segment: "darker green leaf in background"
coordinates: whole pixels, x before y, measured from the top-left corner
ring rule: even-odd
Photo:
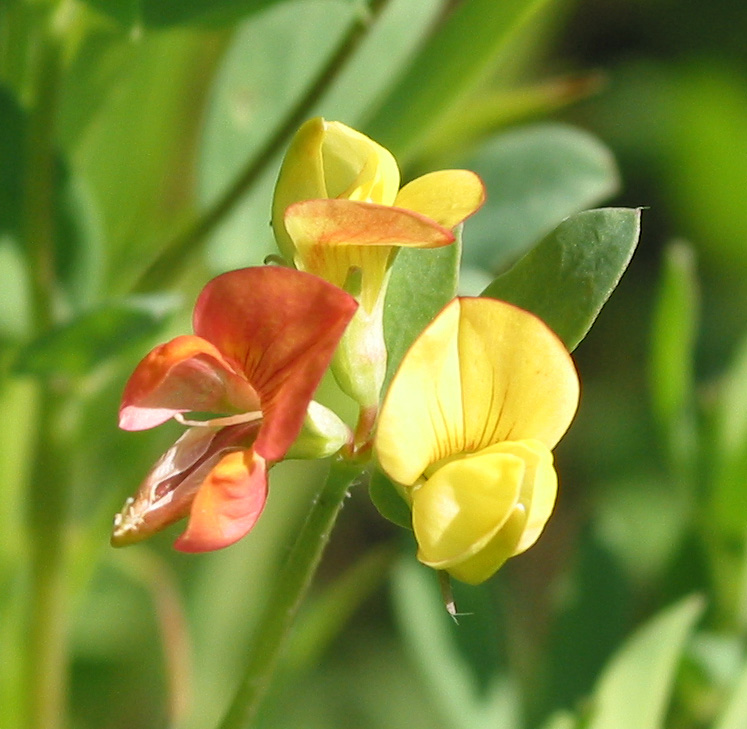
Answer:
[[[128,300],[109,304],[81,315],[70,322],[54,329],[29,343],[19,354],[15,368],[18,373],[45,376],[84,376],[111,358],[121,356],[125,346],[144,346],[149,338],[155,334],[166,318],[178,305],[178,297],[167,295],[144,297],[132,297]]]
[[[504,132],[486,143],[462,165],[478,173],[485,182],[488,197],[484,206],[469,222],[467,240],[464,250],[464,264],[499,273],[525,253],[535,243],[550,232],[566,217],[600,204],[616,192],[619,186],[619,177],[615,160],[607,147],[591,134],[565,124],[541,123]]]

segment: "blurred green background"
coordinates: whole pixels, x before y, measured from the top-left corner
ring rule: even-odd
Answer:
[[[584,388],[578,419],[556,452],[562,487],[556,513],[539,543],[480,588],[454,587],[461,616],[456,625],[443,610],[434,576],[416,563],[411,536],[381,518],[361,487],[348,500],[259,725],[270,729],[658,729],[736,729],[747,726],[747,554],[747,285],[747,6],[735,0],[601,0],[392,0],[370,4],[348,0],[88,0],[6,0],[0,7],[0,632],[0,727],[33,727],[26,708],[39,635],[56,644],[65,706],[48,725],[78,729],[204,729],[216,725],[230,697],[273,576],[325,470],[323,463],[289,462],[275,467],[267,510],[250,537],[222,552],[192,557],[170,550],[178,526],[142,545],[115,552],[107,545],[111,518],[180,428],[126,435],[115,428],[118,400],[125,378],[150,346],[189,329],[190,304],[207,278],[229,268],[258,264],[274,250],[268,216],[275,174],[294,119],[320,114],[368,132],[397,155],[405,178],[445,166],[467,166],[486,179],[489,203],[465,225],[463,291],[474,294],[568,215],[598,205],[644,207],[641,243],[624,279],[575,355]],[[241,176],[234,206],[205,229],[195,227]],[[350,405],[326,382],[321,398],[350,415]]]

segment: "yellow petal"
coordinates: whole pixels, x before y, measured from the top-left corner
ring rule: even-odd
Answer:
[[[285,228],[284,215],[286,208],[293,203],[302,200],[327,197],[322,156],[322,147],[324,139],[324,120],[317,116],[304,123],[293,138],[282,163],[274,193],[272,208],[272,225],[279,249],[288,262],[293,260],[293,244]]]
[[[520,540],[515,546],[514,555],[523,552],[535,543],[543,530],[552,513],[557,495],[557,475],[553,465],[553,457],[551,452],[542,442],[532,440],[508,441],[494,445],[480,453],[509,453],[521,458],[525,464],[526,470],[518,502],[525,508],[526,521]]]
[[[400,176],[396,161],[390,152],[363,134],[339,122],[324,122],[324,132],[322,154],[326,194],[318,197],[341,198],[365,201],[388,205],[393,203],[399,187]]]
[[[466,170],[443,170],[429,173],[417,178],[406,185],[400,190],[394,203],[397,206],[416,211],[434,220],[443,226],[450,229],[456,226],[479,209],[485,200],[485,187],[477,174]]]
[[[495,557],[495,537],[513,514],[517,506],[526,468],[522,458],[506,453],[487,453],[451,462],[440,468],[421,486],[414,489],[412,496],[413,527],[419,547],[418,558],[426,564],[437,569],[449,569],[470,559],[492,544],[489,556]],[[515,544],[511,544],[505,556],[499,549],[500,564],[512,555]]]
[[[476,585],[481,583],[489,578],[512,556],[516,553],[516,547],[525,529],[527,515],[522,505],[517,504],[503,526],[483,549],[461,562],[449,566],[447,570],[451,576],[469,584]]]
[[[463,450],[462,424],[463,416],[457,332],[459,323],[459,302],[455,300],[449,304],[421,334],[405,356],[391,384],[380,413],[375,443],[380,466],[394,480],[409,487],[417,481],[429,465]]]
[[[552,449],[568,428],[576,411],[579,395],[579,383],[575,368],[566,348],[553,332],[536,316],[505,302],[478,298],[460,299],[459,356],[464,416],[463,430],[465,451],[474,452],[506,440],[536,439]]]
[[[376,441],[380,465],[392,479],[410,486],[431,466],[440,460],[464,453],[475,453],[502,441],[535,439],[552,449],[570,424],[578,403],[579,384],[573,363],[565,347],[543,322],[533,315],[506,303],[490,299],[464,298],[452,301],[426,329],[406,354],[391,384],[380,413]]]

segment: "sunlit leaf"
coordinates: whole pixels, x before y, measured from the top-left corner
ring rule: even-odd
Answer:
[[[400,250],[395,261],[385,302],[384,327],[388,358],[385,389],[406,351],[425,327],[435,316],[456,294],[461,246],[461,233],[457,228],[457,239],[454,244],[437,249],[428,250],[424,249]]]
[[[734,688],[724,711],[711,729],[743,729],[747,724],[747,666],[745,666]]]
[[[690,596],[660,613],[636,631],[625,643],[607,666],[599,680],[592,702],[592,714],[586,729],[663,729],[666,711],[673,687],[676,670],[687,639],[704,608],[703,600],[697,596]]]
[[[629,262],[638,241],[640,226],[640,210],[621,208],[604,208],[580,213],[567,219],[504,274],[500,276],[484,290],[482,295],[507,301],[535,313],[551,327],[571,350],[583,339],[606,301],[618,283]]]
[[[535,243],[550,232],[565,218],[602,202],[616,191],[619,181],[615,162],[609,150],[591,134],[563,124],[543,123],[506,132],[481,147],[464,165],[484,178],[487,192],[486,204],[469,222],[464,251],[464,263],[498,273],[525,252]]]
[[[747,504],[744,497],[744,480],[747,475],[747,338],[739,343],[734,357],[721,383],[712,427],[714,455],[714,483],[711,494],[711,518],[708,523],[713,530],[741,544],[744,539],[744,527],[747,516]]]
[[[213,26],[226,25],[237,21],[244,17],[280,3],[284,0],[86,0],[86,2],[117,21],[125,27],[141,24],[153,27],[165,27],[188,24]]]

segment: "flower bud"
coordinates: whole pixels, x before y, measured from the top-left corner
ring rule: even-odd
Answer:
[[[350,429],[334,412],[317,402],[312,400],[309,404],[300,434],[287,453],[286,458],[295,459],[315,459],[324,458],[335,454],[346,444],[352,441],[352,433]]]

